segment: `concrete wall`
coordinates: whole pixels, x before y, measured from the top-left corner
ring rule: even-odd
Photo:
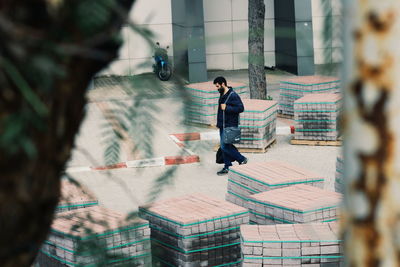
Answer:
[[[224,69],[228,70],[237,69],[244,69],[248,67],[247,59],[248,55],[248,0],[203,0],[205,29],[207,69]],[[266,66],[275,66],[275,55],[274,4],[273,0],[264,0],[266,7],[265,32],[265,62]]]
[[[314,63],[316,64],[337,63],[342,61],[342,55],[341,48],[342,50],[341,31],[341,0],[312,0],[313,29],[314,41]],[[330,38],[325,38],[329,36]]]

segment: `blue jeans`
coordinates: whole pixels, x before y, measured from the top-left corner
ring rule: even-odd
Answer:
[[[244,161],[245,157],[241,154],[234,148],[232,144],[227,144],[223,143],[223,128],[221,128],[219,129],[220,133],[220,146],[223,153],[224,164],[224,168],[229,169],[230,166],[232,166],[232,162],[236,160],[237,161],[240,163]]]

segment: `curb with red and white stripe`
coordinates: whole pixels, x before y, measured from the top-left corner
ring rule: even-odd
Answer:
[[[185,133],[177,134],[170,134],[169,137],[173,140],[175,144],[188,154],[184,156],[170,156],[147,159],[130,161],[123,162],[111,165],[102,166],[94,167],[70,167],[65,170],[69,173],[74,173],[88,171],[100,171],[116,169],[127,168],[132,168],[155,167],[173,165],[188,164],[200,162],[199,156],[189,149],[185,147],[185,143],[183,142],[193,141],[219,140],[219,132],[217,129],[216,131],[202,132]],[[286,135],[293,134],[295,130],[294,126],[281,126],[276,129],[276,135]]]
[[[147,159],[130,161],[110,165],[94,167],[70,167],[65,170],[69,173],[74,173],[88,171],[100,171],[116,169],[129,168],[155,167],[172,165],[189,164],[193,163],[200,162],[199,156],[195,155],[191,155],[187,156],[170,156]]]

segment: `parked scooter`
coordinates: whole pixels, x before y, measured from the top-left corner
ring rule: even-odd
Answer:
[[[170,47],[168,46],[167,45],[166,49],[160,47],[159,41],[158,43],[157,41],[157,46],[155,50],[154,58],[155,60],[155,64],[153,64],[153,71],[157,76],[160,80],[165,81],[169,80],[172,74],[172,69],[169,63],[167,49]]]

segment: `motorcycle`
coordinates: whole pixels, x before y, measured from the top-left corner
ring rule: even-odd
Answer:
[[[157,76],[160,80],[165,81],[169,80],[172,74],[172,69],[169,63],[167,49],[170,47],[168,46],[167,45],[166,49],[160,47],[159,41],[158,43],[157,41],[157,46],[155,50],[154,58],[155,60],[155,64],[153,64],[153,71]]]

